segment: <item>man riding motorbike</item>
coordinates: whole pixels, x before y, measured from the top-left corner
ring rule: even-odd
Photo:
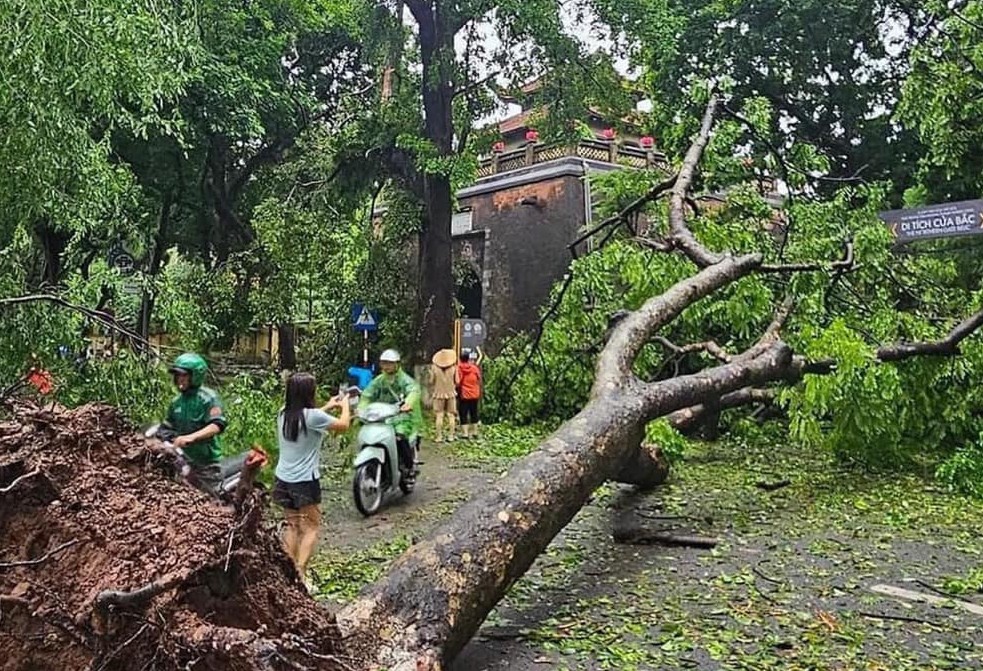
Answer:
[[[217,495],[222,479],[220,464],[221,450],[219,435],[227,426],[223,405],[217,393],[203,385],[207,369],[207,363],[199,354],[187,353],[177,357],[169,369],[179,393],[171,402],[164,426],[174,431],[177,435],[172,444],[182,450],[191,470],[189,480],[206,493]]]
[[[372,380],[362,393],[359,405],[359,411],[374,402],[393,404],[401,404],[400,413],[394,423],[399,454],[404,467],[409,473],[415,475],[416,467],[416,452],[415,447],[422,424],[422,414],[420,406],[420,389],[416,381],[401,368],[401,356],[395,349],[388,349],[382,353],[379,360],[382,373]]]

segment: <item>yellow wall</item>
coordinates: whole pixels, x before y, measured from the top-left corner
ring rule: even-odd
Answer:
[[[269,364],[278,358],[279,339],[277,329],[272,327],[259,327],[237,337],[230,353],[232,359],[244,362]],[[118,351],[124,345],[119,335],[112,337],[98,333],[89,335],[88,339],[94,356],[109,356]],[[153,349],[161,356],[165,356],[176,351],[176,339],[170,334],[151,334],[148,339]]]

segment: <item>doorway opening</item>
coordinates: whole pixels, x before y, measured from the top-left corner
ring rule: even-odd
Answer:
[[[483,291],[481,273],[474,263],[456,263],[455,274],[455,297],[460,318],[480,319],[482,311]]]

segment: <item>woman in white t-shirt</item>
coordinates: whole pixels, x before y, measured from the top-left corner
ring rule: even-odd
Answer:
[[[300,575],[304,580],[307,564],[317,543],[320,519],[319,505],[321,501],[320,474],[320,447],[326,432],[343,433],[350,426],[350,406],[346,399],[333,398],[320,409],[315,407],[316,382],[313,374],[297,373],[290,376],[286,384],[285,404],[277,416],[277,429],[279,456],[275,473],[276,480],[273,495],[274,501],[284,509],[287,526],[284,540],[286,551],[294,562]],[[327,413],[333,409],[340,409],[340,417],[336,418]]]

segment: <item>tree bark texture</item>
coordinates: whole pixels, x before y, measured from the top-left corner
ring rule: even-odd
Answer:
[[[454,316],[453,307],[452,240],[451,227],[454,192],[447,172],[429,172],[424,175],[425,217],[420,235],[419,256],[419,291],[418,314],[421,353],[424,359],[450,344]],[[435,147],[440,158],[449,159],[452,155],[453,125],[452,109],[453,85],[446,61],[453,58],[453,37],[439,3],[410,2],[408,6],[418,24],[422,66],[422,96],[425,120],[424,136]]]
[[[153,278],[157,277],[160,271],[166,251],[166,237],[169,233],[172,205],[172,194],[166,191],[162,196],[157,232],[154,237],[147,270],[148,275]],[[145,340],[149,340],[155,304],[155,292],[151,289],[145,289],[142,295],[139,322],[139,330],[141,337]]]
[[[643,443],[629,455],[614,479],[620,483],[634,485],[643,490],[650,490],[664,483],[669,474],[670,466],[658,445]]]
[[[296,370],[296,351],[294,333],[294,325],[280,322],[277,327],[279,347],[278,348],[278,365],[281,370]]]
[[[420,289],[418,306],[421,354],[424,360],[437,351],[450,346],[454,319],[453,302],[454,286],[452,272],[451,204],[452,192],[450,182],[446,177],[429,175],[425,178],[426,208],[426,222],[420,234],[419,271],[419,285]]]

